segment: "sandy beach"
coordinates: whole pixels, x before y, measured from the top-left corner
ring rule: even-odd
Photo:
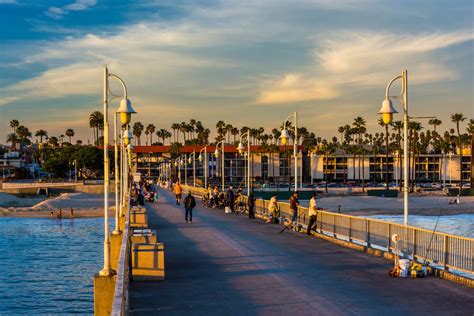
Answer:
[[[97,217],[102,217],[104,213],[103,208],[103,195],[98,195],[82,193],[64,193],[57,197],[48,199],[44,198],[19,198],[10,194],[0,193],[0,216],[17,217],[51,218],[51,211],[55,218],[61,208],[64,219],[70,218],[70,209],[73,208],[74,212],[74,218]],[[110,194],[110,208],[109,215],[113,217],[115,210],[115,195]]]

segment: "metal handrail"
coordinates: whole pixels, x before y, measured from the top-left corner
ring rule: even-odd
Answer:
[[[126,220],[124,226],[122,238],[122,242],[118,259],[116,281],[113,300],[112,305],[111,315],[119,316],[120,315],[128,315],[128,306],[129,266],[129,226],[130,216],[129,212],[126,212]],[[130,199],[128,199],[128,203],[130,203]]]

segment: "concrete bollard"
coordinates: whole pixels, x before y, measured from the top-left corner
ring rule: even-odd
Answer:
[[[110,234],[110,258],[111,266],[113,270],[117,270],[119,255],[120,255],[120,251],[122,244],[123,232],[122,234],[122,230],[120,234]]]
[[[164,280],[165,275],[164,258],[164,244],[160,243],[156,243],[154,244],[136,244],[132,245],[132,276],[134,281],[149,281]]]
[[[148,227],[148,222],[147,213],[145,209],[141,209],[143,210],[135,211],[131,211],[130,214],[130,227],[135,228],[139,227],[144,228]]]
[[[151,229],[134,229],[131,236],[130,235],[130,240],[132,244],[156,244],[157,242],[157,238],[156,231]]]
[[[106,315],[110,315],[111,313],[112,306],[115,288],[116,279],[115,275],[103,276],[96,274],[94,277],[94,315],[99,316]]]

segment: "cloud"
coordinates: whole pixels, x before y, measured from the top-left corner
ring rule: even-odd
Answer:
[[[0,4],[16,4],[17,2],[17,0],[0,0]]]
[[[447,58],[441,58],[436,54],[440,49],[474,40],[473,32],[459,32],[406,35],[402,35],[391,33],[380,33],[364,31],[353,31],[351,32],[332,32],[316,41],[313,51],[314,59],[307,72],[302,73],[292,72],[264,83],[257,99],[257,103],[278,103],[333,99],[341,95],[337,92],[344,90],[348,92],[350,87],[359,89],[364,86],[379,86],[384,84],[390,76],[401,72],[403,68],[408,68],[410,73],[410,84],[421,84],[446,80],[456,80],[460,70],[447,65]]]
[[[51,7],[44,13],[48,16],[55,19],[60,19],[71,11],[81,11],[86,10],[93,6],[97,5],[97,0],[76,0],[76,1],[70,4],[64,6],[60,8],[58,7]]]
[[[267,88],[263,89],[257,99],[257,103],[267,104],[270,103],[281,103],[298,102],[312,100],[323,100],[332,99],[340,95],[333,85],[323,81],[304,78],[302,75],[288,74],[282,80],[278,80],[275,82],[270,82]]]

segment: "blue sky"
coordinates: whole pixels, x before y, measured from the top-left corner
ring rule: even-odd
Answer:
[[[443,122],[442,128],[450,129],[449,114],[457,111],[473,118],[473,6],[471,1],[445,1],[295,0],[153,1],[74,0],[53,1],[0,0],[0,95],[0,135],[11,131],[7,123],[15,117],[32,130],[45,129],[52,135],[59,135],[69,128],[75,129],[78,137],[85,142],[93,137],[87,123],[89,113],[101,109],[102,67],[106,64],[127,83],[130,98],[138,114],[134,119],[169,129],[171,123],[197,119],[212,128],[219,119],[238,126],[263,126],[270,130],[295,109],[300,113],[301,123],[323,137],[337,136],[337,127],[349,123],[357,116],[364,116],[370,131],[377,132],[377,115],[387,82],[406,68],[409,74],[411,115],[438,116]],[[118,102],[113,99],[111,106],[116,107]]]

